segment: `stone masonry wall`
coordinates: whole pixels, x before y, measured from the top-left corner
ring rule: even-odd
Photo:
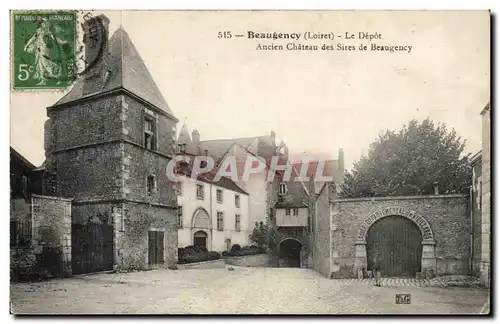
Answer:
[[[28,227],[31,232],[23,235],[29,234],[30,242],[29,247],[17,250],[18,253],[30,254],[35,260],[34,270],[39,275],[53,277],[70,276],[72,272],[71,269],[71,201],[66,199],[55,197],[33,195],[27,199],[16,199],[11,201],[11,221],[16,221],[25,228]]]
[[[388,207],[403,207],[417,212],[427,220],[434,234],[435,244],[435,253],[437,264],[436,274],[440,275],[453,274],[468,274],[469,270],[470,246],[470,216],[468,212],[468,202],[466,197],[458,195],[444,195],[440,196],[390,197],[334,200],[332,207],[332,229],[331,233],[332,245],[333,267],[339,268],[336,273],[332,270],[334,277],[355,277],[354,269],[355,245],[359,229],[364,219],[378,210]]]
[[[481,258],[480,275],[481,279],[486,285],[490,286],[490,278],[491,274],[490,263],[491,247],[490,249],[491,239],[491,160],[490,115],[490,108],[487,106],[482,115],[482,206],[481,211],[482,215],[481,228]]]
[[[148,269],[148,231],[152,230],[164,232],[164,256],[165,264],[160,266],[167,267],[176,264],[177,260],[177,226],[176,213],[175,209],[165,208],[146,204],[132,203],[124,203],[121,208],[114,209],[115,233],[116,259],[115,268],[120,269]]]
[[[120,139],[122,134],[122,122],[119,117],[120,116],[122,96],[116,96],[112,97],[102,98],[94,101],[88,101],[76,104],[69,107],[59,108],[48,108],[47,113],[50,122],[46,124],[46,134],[45,146],[46,150],[50,152],[73,148],[79,146],[96,144]]]
[[[174,121],[156,112],[151,109],[147,109],[143,104],[127,96],[123,96],[123,111],[119,118],[123,120],[124,133],[124,139],[130,142],[143,146],[143,117],[149,115],[155,117],[157,124],[157,151],[164,155],[172,156],[177,148],[175,143],[176,137],[174,129],[176,125]]]
[[[119,176],[122,158],[120,152],[120,145],[124,145],[117,143],[112,143],[93,147],[87,147],[58,153],[55,157],[57,172],[57,192],[59,196],[74,198],[78,200],[103,200],[118,199],[122,198],[122,187]]]
[[[72,205],[70,200],[54,197],[32,195],[32,206],[33,232],[32,243],[35,253],[40,255],[40,261],[45,269],[54,275],[63,276],[67,276],[71,275],[71,210]]]

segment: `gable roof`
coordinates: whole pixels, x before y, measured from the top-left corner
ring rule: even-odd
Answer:
[[[35,167],[32,163],[23,156],[13,148],[11,146],[10,149],[10,158],[11,164],[13,161],[17,161],[22,167],[24,169],[27,171],[31,171],[36,168]]]
[[[220,162],[230,151],[233,147],[237,145],[243,148],[247,152],[253,155],[265,158],[266,159],[271,157],[276,154],[276,149],[271,142],[272,140],[270,136],[257,136],[253,137],[249,137],[229,139],[210,140],[200,141],[198,148],[201,155],[206,149],[209,156],[213,157],[216,162]],[[256,150],[257,151],[251,150],[250,146],[255,142],[253,141],[257,141]]]
[[[278,200],[275,205],[276,208],[294,208],[307,207],[309,199],[309,193],[304,183],[300,178],[298,181],[287,181],[283,183],[286,185],[287,190],[286,194],[278,197]],[[297,171],[294,166],[292,174],[294,174],[298,177]]]
[[[100,64],[104,64],[103,73],[107,74],[107,81],[100,90],[92,94],[84,95],[84,89],[85,77],[78,78],[75,84],[69,92],[53,105],[55,106],[71,102],[86,97],[94,96],[112,90],[122,88],[127,90],[173,117],[173,113],[161,93],[143,60],[133,44],[129,36],[121,26],[112,36],[109,41],[109,54],[105,56]],[[99,76],[105,79],[106,75]]]
[[[213,170],[203,173],[197,174],[197,178],[196,180],[212,184],[216,186],[247,195],[249,194],[234,182],[234,181],[227,177],[222,177],[217,181],[215,181],[215,177],[217,173],[217,169],[215,167]],[[177,172],[187,177],[191,177],[192,169],[194,160],[192,158],[188,163],[184,162],[183,167],[179,168]]]

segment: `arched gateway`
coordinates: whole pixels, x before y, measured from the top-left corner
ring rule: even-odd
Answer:
[[[372,270],[375,263],[382,271],[382,275],[389,276],[415,276],[416,272],[430,272],[435,275],[436,267],[436,260],[434,250],[435,244],[433,232],[427,220],[421,215],[416,212],[404,207],[387,207],[373,213],[363,220],[358,232],[356,246],[355,266],[356,270]]]
[[[301,257],[302,243],[298,239],[289,237],[280,241],[279,245],[278,243],[279,251],[280,267],[301,267]]]

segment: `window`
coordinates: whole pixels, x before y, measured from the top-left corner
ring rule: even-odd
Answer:
[[[299,209],[297,208],[293,208],[293,214],[294,216],[298,216],[299,212]]]
[[[177,213],[177,220],[178,228],[181,229],[183,228],[183,210],[182,206],[178,206]]]
[[[223,191],[221,189],[217,189],[216,194],[216,198],[218,203],[223,203]]]
[[[218,231],[222,231],[224,229],[224,225],[223,212],[217,212],[217,229]]]
[[[240,230],[241,232],[241,215],[237,214],[235,216],[235,230],[239,232]]]
[[[156,148],[156,139],[155,124],[156,124],[154,119],[145,116],[144,121],[144,147],[148,149],[155,150]]]
[[[240,197],[239,195],[235,195],[235,206],[236,208],[240,208]]]
[[[199,199],[204,199],[204,186],[201,184],[197,184],[196,187],[196,197]]]
[[[155,177],[153,175],[149,175],[147,178],[147,191],[148,195],[152,195],[155,192],[156,188],[156,184]]]
[[[285,211],[285,213],[288,217],[290,214],[290,208],[286,208]]]
[[[282,195],[286,194],[287,192],[287,188],[285,183],[281,183],[283,184],[280,184],[279,189],[279,194]]]

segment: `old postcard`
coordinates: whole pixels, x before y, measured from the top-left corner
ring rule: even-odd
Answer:
[[[31,10],[10,12],[10,277],[11,314],[312,314],[325,315],[390,314],[490,314],[491,259],[490,102],[490,11],[138,11]]]

